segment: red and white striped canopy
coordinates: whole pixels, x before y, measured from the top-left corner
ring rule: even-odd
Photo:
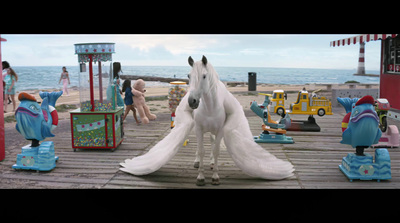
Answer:
[[[380,40],[378,39],[384,40],[389,37],[393,38],[397,36],[399,34],[362,34],[360,35],[348,38],[338,40],[330,42],[330,46],[334,46],[333,47],[337,46],[341,46],[359,43],[367,42],[371,41]]]

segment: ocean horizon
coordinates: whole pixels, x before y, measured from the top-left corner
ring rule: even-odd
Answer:
[[[296,68],[252,67],[222,67],[214,66],[222,81],[248,82],[248,72],[257,72],[257,83],[272,84],[329,84],[342,84],[350,80],[354,80],[362,83],[379,84],[379,77],[357,76],[353,76],[357,69],[333,69],[311,68]],[[63,66],[13,66],[13,68],[18,75],[19,79],[16,85],[16,91],[27,90],[62,88],[62,82],[58,84]],[[122,66],[122,74],[129,75],[150,76],[172,78],[186,78],[190,70],[190,66]],[[66,66],[70,76],[71,85],[68,87],[79,86],[79,65],[74,66]],[[168,86],[168,83],[158,82],[146,82],[146,86],[150,87],[155,86]],[[365,70],[369,74],[380,74],[379,70]],[[93,73],[98,74],[98,67],[96,63],[93,67]],[[109,72],[109,67],[104,65],[102,72]]]

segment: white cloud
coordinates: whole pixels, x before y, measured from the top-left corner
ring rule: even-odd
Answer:
[[[242,54],[247,55],[256,55],[260,56],[265,54],[265,50],[256,48],[248,48],[238,51]]]
[[[150,49],[158,46],[162,46],[174,55],[187,54],[194,54],[199,52],[204,49],[211,47],[217,44],[218,42],[215,38],[198,35],[119,35],[115,37],[117,41],[123,43],[132,47],[133,48],[137,48],[145,52],[149,52]]]
[[[2,44],[2,54],[4,60],[10,60],[14,65],[23,66],[64,65],[77,65],[77,57],[74,52],[73,44],[89,42],[116,42],[116,52],[113,56],[113,61],[123,61],[125,65],[187,65],[187,59],[189,55],[199,61],[204,54],[214,66],[255,66],[278,67],[299,67],[342,68],[356,68],[358,59],[358,45],[352,45],[341,47],[329,47],[330,41],[348,37],[353,35],[116,35],[1,35],[9,41]],[[370,41],[366,46],[366,69],[379,69],[380,51],[380,41]]]

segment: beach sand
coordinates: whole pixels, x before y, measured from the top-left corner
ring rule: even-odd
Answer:
[[[227,89],[236,97],[243,107],[245,109],[249,109],[251,101],[255,100],[259,103],[263,103],[264,97],[256,92],[271,93],[275,90],[281,89],[284,90],[292,95],[296,95],[297,92],[305,87],[309,91],[320,89],[324,90],[318,94],[330,97],[332,91],[327,91],[327,86],[325,85],[312,84],[306,85],[289,85],[267,84],[259,84],[255,92],[248,91],[248,86],[240,85],[233,87],[227,86]],[[145,95],[148,99],[146,103],[149,107],[152,113],[156,114],[159,113],[170,113],[168,99],[164,99],[168,94],[169,87],[147,87]],[[69,88],[69,96],[61,96],[57,101],[57,106],[64,104],[79,106],[80,100],[78,87]],[[41,101],[39,94],[39,90],[28,90],[27,93],[34,95],[37,100]],[[69,111],[59,112],[59,119],[69,119]],[[8,112],[3,115],[6,117],[13,116],[15,112],[12,112],[12,104],[9,104],[7,110]],[[332,88],[348,89],[350,85],[343,84],[339,85],[337,84],[332,86]],[[17,98],[19,93],[18,91],[16,95],[16,108],[20,104]],[[379,88],[379,85],[371,85],[372,89]],[[366,86],[358,85],[357,88],[363,89]],[[58,91],[62,89],[45,90],[48,91]],[[295,101],[289,97],[288,102]],[[9,122],[4,125],[8,125],[11,123]]]

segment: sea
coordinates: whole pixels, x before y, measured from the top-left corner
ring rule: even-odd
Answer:
[[[305,68],[282,68],[260,67],[220,67],[214,66],[221,80],[224,81],[247,82],[249,77],[248,72],[255,72],[257,83],[274,84],[325,84],[329,83],[336,84],[340,84],[350,80],[354,80],[362,83],[379,84],[379,77],[357,76],[353,76],[357,69],[327,69]],[[62,82],[58,84],[62,70],[62,66],[15,66],[13,68],[18,75],[18,81],[16,84],[16,91],[44,89],[62,89]],[[174,78],[186,78],[190,70],[190,66],[122,66],[122,74],[129,75],[152,76]],[[68,87],[79,86],[79,66],[66,66],[70,76],[71,85]],[[168,83],[158,82],[146,82],[146,87],[164,86],[168,86]],[[379,70],[367,70],[366,73],[373,74],[379,74]],[[99,73],[95,64],[92,69],[94,74]],[[103,66],[102,72],[107,72],[108,68]]]

